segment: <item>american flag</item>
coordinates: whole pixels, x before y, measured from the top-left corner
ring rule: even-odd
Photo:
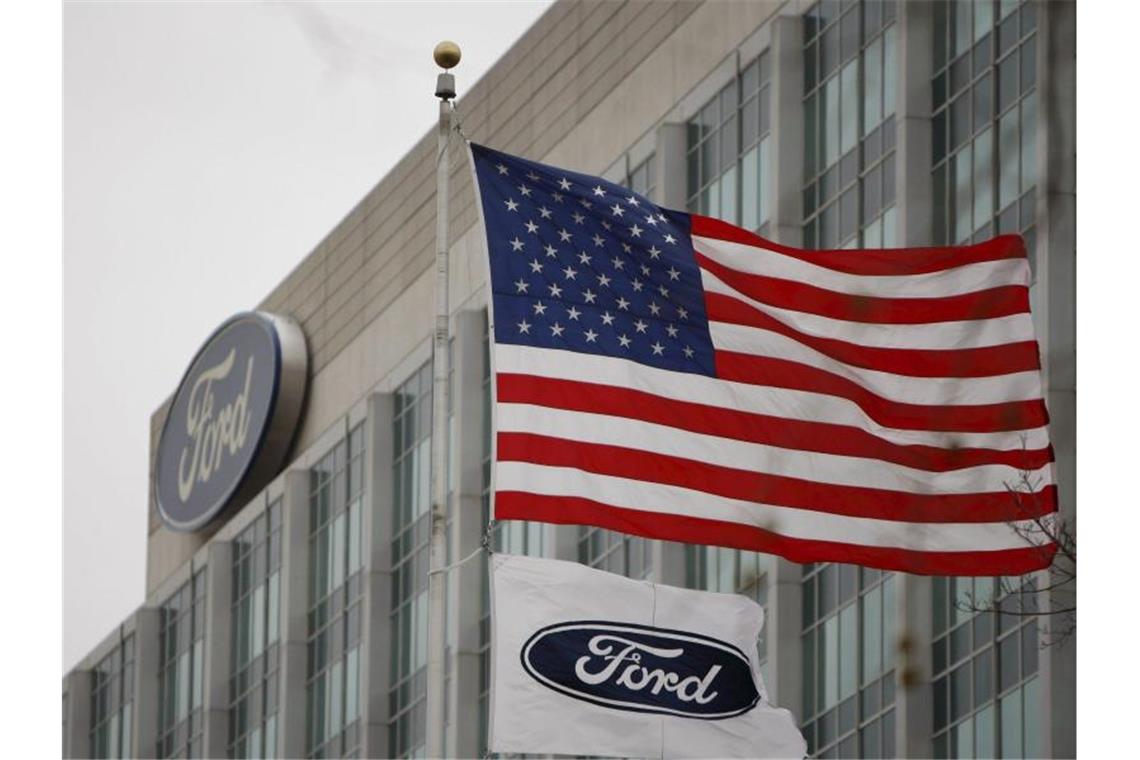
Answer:
[[[796,562],[836,561],[923,574],[1012,575],[1046,567],[1055,550],[1035,526],[1058,509],[1037,345],[1029,309],[1029,268],[1021,238],[1009,235],[969,247],[814,251],[785,247],[721,221],[668,209],[609,181],[470,145],[489,253],[492,302],[495,444],[493,471],[494,518],[592,525],[646,537],[774,553]]]

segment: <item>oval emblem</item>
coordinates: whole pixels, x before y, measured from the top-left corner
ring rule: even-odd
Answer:
[[[523,667],[528,674],[547,687],[571,697],[614,709],[706,719],[721,719],[745,713],[757,704],[759,697],[748,657],[737,646],[700,634],[648,626],[597,621],[575,621],[544,627],[529,638],[520,652]]]
[[[195,355],[181,381],[170,406],[157,446],[154,476],[154,493],[158,509],[168,527],[181,531],[194,531],[204,526],[231,505],[252,497],[281,469],[298,422],[307,374],[307,358],[303,334],[296,322],[260,311],[235,315],[213,333]]]

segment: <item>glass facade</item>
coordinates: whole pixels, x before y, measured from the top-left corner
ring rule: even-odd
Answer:
[[[233,540],[232,599],[232,672],[230,684],[230,720],[229,753],[232,758],[277,757],[280,653],[281,503],[278,499]]]
[[[826,1],[815,4],[805,15],[804,82],[804,247],[814,248],[889,247],[895,245],[895,149],[896,127],[894,115],[897,85],[896,1],[868,0],[858,3]]]
[[[617,532],[589,526],[580,526],[578,541],[578,561],[591,567],[637,579],[653,580],[652,544],[650,540]]]
[[[199,570],[161,606],[160,640],[161,644],[159,731],[156,755],[161,758],[195,758],[203,756],[203,687],[205,608],[205,570]]]
[[[629,170],[629,174],[624,179],[622,184],[635,192],[655,201],[656,187],[656,180],[654,154],[650,154],[647,158]]]
[[[687,124],[688,207],[690,211],[726,220],[766,235],[770,201],[763,185],[769,171],[770,95],[770,76],[769,53],[765,51],[741,69],[733,80],[723,87]]]
[[[802,726],[811,756],[824,758],[889,757],[895,756],[895,575],[846,564],[827,563],[804,566],[803,592],[803,689]]]
[[[686,585],[691,588],[727,593],[739,593],[751,598],[767,610],[768,587],[766,573],[762,568],[766,560],[766,555],[722,547],[687,545],[685,549],[686,563]],[[766,621],[756,642],[761,665],[761,673],[766,683],[768,678],[767,657],[768,626]]]
[[[358,425],[311,469],[309,508],[310,512],[310,607],[308,615],[307,730],[309,757],[355,757],[359,749],[361,734],[359,716],[360,643],[362,634],[362,525],[364,469],[364,433],[362,425]]]
[[[425,751],[428,578],[430,527],[430,458],[432,419],[432,369],[429,361],[396,390],[394,405],[394,482],[392,547],[391,686],[389,694],[389,757],[422,757]]]
[[[1037,5],[1032,2],[985,1],[981,2],[939,2],[935,7],[933,58],[933,143],[934,243],[960,244],[983,240],[1000,233],[1021,232],[1032,260],[1035,236],[1035,203],[1037,110],[1036,87]]]
[[[92,672],[90,745],[92,758],[127,758],[136,755],[132,750],[132,727],[134,679],[134,635],[127,637],[96,665]],[[66,716],[68,711],[64,709],[64,731],[66,737]]]

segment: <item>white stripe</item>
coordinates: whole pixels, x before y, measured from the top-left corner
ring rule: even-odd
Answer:
[[[930,273],[894,276],[849,274],[813,264],[775,251],[739,243],[693,236],[693,245],[698,252],[724,266],[741,272],[800,282],[834,292],[883,298],[940,298],[980,291],[1001,286],[1015,285],[1028,286],[1030,278],[1028,262],[1023,258],[979,262]]]
[[[849,380],[881,397],[902,403],[925,405],[972,405],[1041,399],[1040,373],[1036,370],[982,378],[941,378],[913,377],[852,366],[836,360],[817,350],[788,337],[755,327],[715,322],[709,322],[710,333],[715,349],[793,361],[826,371]]]
[[[950,350],[985,347],[1035,340],[1034,326],[1029,312],[978,320],[913,324],[881,324],[840,320],[824,316],[774,307],[751,298],[725,283],[710,272],[701,270],[702,280],[705,291],[725,295],[747,304],[790,327],[808,335],[837,339],[863,346],[885,348]]]
[[[976,552],[1026,548],[1026,539],[1017,534],[1013,525],[1029,529],[1033,523],[912,523],[847,516],[802,509],[782,507],[715,496],[688,489],[584,472],[579,470],[516,462],[500,462],[495,465],[499,492],[518,491],[545,495],[583,498],[618,507],[731,522],[758,527],[787,537],[917,551]]]
[[[776,475],[841,486],[869,487],[914,494],[973,494],[1005,491],[1020,481],[1020,470],[1006,465],[983,465],[942,472],[931,472],[876,459],[840,455],[785,448],[688,431],[677,427],[627,418],[525,404],[500,403],[496,409],[497,432],[532,433],[586,443],[624,447],[757,473]],[[1052,484],[1051,466],[1047,465],[1029,474],[1029,481],[1040,489]]]
[[[948,448],[987,448],[1004,451],[1045,448],[1049,443],[1047,428],[1041,427],[1022,431],[969,433],[894,429],[876,423],[852,401],[829,395],[725,381],[703,375],[654,368],[626,359],[561,350],[496,343],[494,354],[496,371],[607,385],[650,393],[666,398],[787,419],[852,426],[890,442],[905,445],[926,445]]]

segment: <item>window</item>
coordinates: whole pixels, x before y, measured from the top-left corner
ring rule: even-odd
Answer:
[[[994,610],[975,613],[970,608],[989,606],[999,588],[996,578],[934,578],[934,640],[933,644],[934,752],[936,758],[991,757],[1033,758],[1042,756],[1038,667],[1038,640],[1036,618],[1023,614],[1032,609],[1022,604],[1029,598],[1018,592],[996,598],[998,610],[1007,610],[1011,615]],[[1030,576],[1011,586],[1027,593],[1035,589],[1035,581]]]
[[[895,576],[890,573],[844,564],[827,563],[804,566],[803,595],[803,730],[811,755],[822,757],[893,757],[895,752],[894,671],[894,646]]]
[[[203,681],[205,614],[205,570],[199,570],[161,606],[160,640],[161,644],[159,729],[157,756],[165,758],[194,758],[203,756]]]
[[[363,470],[364,464],[363,425],[358,425],[311,470],[310,511],[310,608],[308,616],[307,730],[309,754],[314,757],[350,757],[355,755],[360,743],[359,684],[362,596],[361,522],[363,507]]]
[[[766,50],[738,72],[737,76],[709,101],[687,125],[688,207],[691,211],[722,219],[766,235],[770,201],[762,185],[769,172],[770,116],[769,55]]]
[[[889,247],[895,245],[895,99],[897,84],[896,29],[896,3],[876,0],[845,4],[824,0],[805,13],[805,108],[804,205],[804,247],[812,248]]]
[[[232,593],[233,605],[232,646],[233,666],[230,685],[230,756],[234,758],[276,757],[277,751],[278,708],[281,551],[281,502],[277,500],[233,541]]]
[[[590,526],[579,526],[578,561],[591,567],[633,578],[652,580],[653,574],[651,543],[648,539],[641,538]]]
[[[981,2],[939,2],[934,9],[933,147],[934,243],[961,244],[986,239],[997,234],[1021,232],[1032,255],[1035,234],[1036,130],[1036,11],[1034,3],[985,0]]]
[[[751,598],[767,610],[767,580],[761,568],[763,554],[721,547],[698,545],[686,545],[686,583],[687,587],[726,593],[739,593]],[[757,642],[761,673],[766,683],[768,679],[767,658],[767,643],[768,625],[765,621]]]
[[[134,636],[127,637],[96,665],[92,674],[90,743],[93,758],[124,758],[133,757],[131,734],[132,728],[134,674]],[[66,708],[64,714],[66,736]]]
[[[621,184],[633,191],[649,199],[654,200],[656,185],[654,162],[654,154],[651,155],[636,166],[630,169],[628,176],[624,178]]]
[[[425,750],[426,732],[426,684],[429,544],[430,538],[430,455],[432,420],[432,367],[429,361],[396,390],[394,404],[394,521],[392,535],[391,689],[389,695],[389,757],[422,756]]]

